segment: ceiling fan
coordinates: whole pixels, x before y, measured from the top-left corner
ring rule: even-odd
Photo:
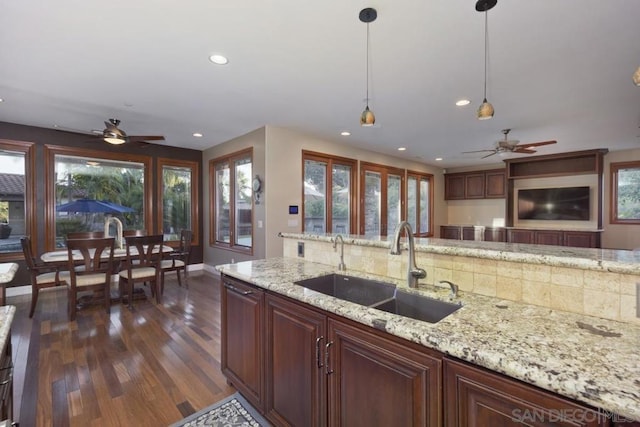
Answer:
[[[127,135],[125,131],[121,130],[118,126],[121,120],[112,118],[104,122],[106,127],[103,131],[97,131],[99,138],[110,144],[117,145],[132,142],[143,144],[149,144],[147,141],[165,140],[164,136],[136,135]]]
[[[554,140],[530,143],[520,144],[518,140],[509,140],[508,135],[511,129],[503,129],[504,139],[497,141],[493,149],[471,151],[463,152],[463,154],[486,152],[490,153],[482,157],[482,159],[489,157],[496,154],[514,152],[512,153],[531,154],[536,153],[536,150],[530,148],[558,143]]]

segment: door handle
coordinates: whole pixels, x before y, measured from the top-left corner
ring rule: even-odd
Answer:
[[[333,342],[331,341],[325,345],[325,373],[328,375],[333,373],[334,371],[330,367],[330,348],[333,344]]]
[[[249,295],[253,293],[253,291],[243,291],[228,283],[224,283],[225,288],[237,294],[239,294],[245,296]]]
[[[317,367],[321,369],[324,365],[322,364],[321,349],[321,342],[325,339],[323,338],[325,337],[321,336],[316,339],[316,359]]]

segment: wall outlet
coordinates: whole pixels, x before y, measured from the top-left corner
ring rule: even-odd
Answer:
[[[304,257],[304,242],[298,242],[297,247],[297,251],[298,257]]]

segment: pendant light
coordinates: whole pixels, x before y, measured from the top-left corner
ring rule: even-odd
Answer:
[[[480,120],[484,120],[491,119],[494,115],[494,108],[487,100],[486,90],[487,84],[487,69],[488,47],[487,49],[488,41],[488,14],[487,12],[497,4],[497,0],[478,0],[475,6],[476,11],[485,13],[485,31],[484,38],[485,36],[484,45],[485,45],[484,52],[484,96],[483,101],[477,111],[477,118]]]
[[[375,115],[370,109],[368,104],[369,98],[369,23],[374,21],[377,17],[377,11],[372,8],[366,8],[360,11],[359,16],[360,21],[367,24],[366,49],[366,106],[360,117],[360,124],[364,127],[369,127],[375,125]]]
[[[640,66],[639,66],[633,75],[633,81],[636,86],[640,86]]]

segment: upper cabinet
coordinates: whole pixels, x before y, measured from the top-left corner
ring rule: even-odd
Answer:
[[[494,170],[479,171],[445,174],[445,200],[481,199],[490,198],[504,198],[506,195],[506,169],[496,169]]]

